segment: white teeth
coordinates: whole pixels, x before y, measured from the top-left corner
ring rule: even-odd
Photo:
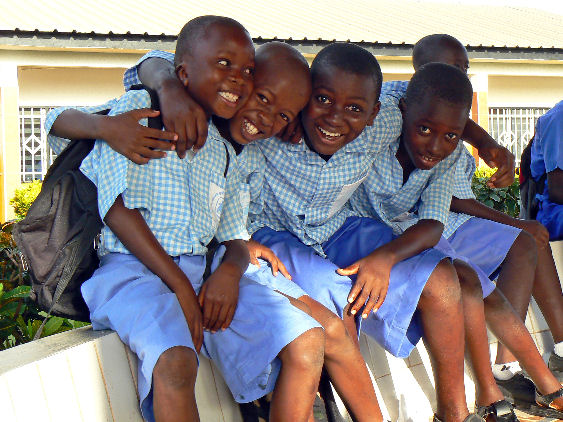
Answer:
[[[253,124],[247,120],[245,120],[244,125],[244,127],[247,133],[248,133],[251,135],[256,135],[259,131],[257,127]]]
[[[239,97],[240,96],[229,92],[222,91],[224,92],[219,92],[219,95],[226,100],[230,102],[235,103],[238,101]]]
[[[318,128],[321,132],[324,135],[328,137],[338,137],[342,135],[339,133],[334,133],[327,131],[321,127],[319,125]]]

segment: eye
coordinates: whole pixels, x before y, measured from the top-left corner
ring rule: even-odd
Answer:
[[[426,135],[430,134],[431,130],[427,127],[422,125],[420,126],[419,127],[419,132],[422,134]]]
[[[361,107],[357,105],[353,104],[348,106],[345,108],[355,113],[361,113],[363,111]]]
[[[262,103],[267,104],[270,102],[268,100],[267,97],[262,94],[258,93],[257,96]]]
[[[445,136],[447,140],[451,142],[456,140],[458,137],[459,136],[455,133],[447,133]]]
[[[252,76],[254,73],[254,69],[249,67],[250,68],[245,68],[244,71],[243,71],[246,76]]]
[[[281,118],[285,121],[288,122],[292,121],[291,120],[286,114],[282,113],[280,113]]]
[[[229,66],[230,63],[229,60],[225,59],[220,59],[216,62],[221,66]]]
[[[321,103],[322,104],[329,104],[331,103],[329,98],[327,96],[323,95],[317,95],[316,98],[317,102]]]

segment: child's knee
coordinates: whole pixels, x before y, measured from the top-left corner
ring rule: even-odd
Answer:
[[[423,303],[429,302],[436,303],[440,303],[445,305],[450,304],[459,304],[461,300],[461,292],[460,285],[456,271],[449,259],[444,259],[439,263],[431,274],[422,292],[420,300]]]
[[[519,262],[525,262],[535,266],[537,262],[537,255],[538,251],[536,242],[533,236],[526,231],[522,230],[517,237],[509,251],[508,256],[510,258],[518,259]]]
[[[177,346],[166,350],[159,358],[155,366],[153,373],[153,380],[155,385],[176,390],[194,389],[198,366],[196,353],[193,350],[182,346]]]
[[[279,356],[283,365],[290,365],[295,368],[302,368],[306,370],[316,369],[321,370],[324,362],[324,344],[325,340],[323,328],[312,328],[295,339],[283,349]]]
[[[479,300],[483,300],[483,293],[481,283],[479,278],[477,274],[470,265],[465,262],[458,260],[454,260],[454,266],[456,270],[461,288],[463,296],[466,297],[471,297]]]

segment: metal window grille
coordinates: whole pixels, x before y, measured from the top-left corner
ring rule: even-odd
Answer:
[[[22,183],[39,179],[42,180],[48,168],[56,157],[47,145],[47,135],[44,129],[45,116],[52,107],[19,107],[21,163],[21,179]]]
[[[522,151],[534,135],[535,127],[538,118],[547,112],[550,108],[525,108],[509,107],[499,108],[489,108],[489,134],[501,144],[509,149],[516,156],[517,166],[519,164]]]

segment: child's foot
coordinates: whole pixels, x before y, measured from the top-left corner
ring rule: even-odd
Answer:
[[[506,400],[500,400],[487,406],[476,406],[477,414],[484,419],[499,422],[518,422],[519,420],[514,412],[512,405]]]
[[[485,422],[483,418],[478,415],[474,413],[470,413],[463,421],[464,422]],[[434,415],[433,420],[433,422],[442,422],[441,418],[440,420],[436,415]]]
[[[558,380],[559,382],[563,382],[563,357],[559,356],[554,352],[552,352],[549,359],[548,363],[548,367]]]
[[[548,411],[553,411],[552,415],[550,414],[546,416],[563,419],[563,407],[559,404],[562,400],[563,396],[563,388],[561,388],[553,393],[542,395],[536,389],[535,395],[535,399],[537,404]],[[556,404],[555,402],[559,402]]]
[[[535,386],[533,382],[522,374],[522,372],[516,371],[510,365],[498,364],[500,365],[495,364],[493,368],[493,373],[495,380],[506,400],[513,404],[517,402],[535,403]]]

